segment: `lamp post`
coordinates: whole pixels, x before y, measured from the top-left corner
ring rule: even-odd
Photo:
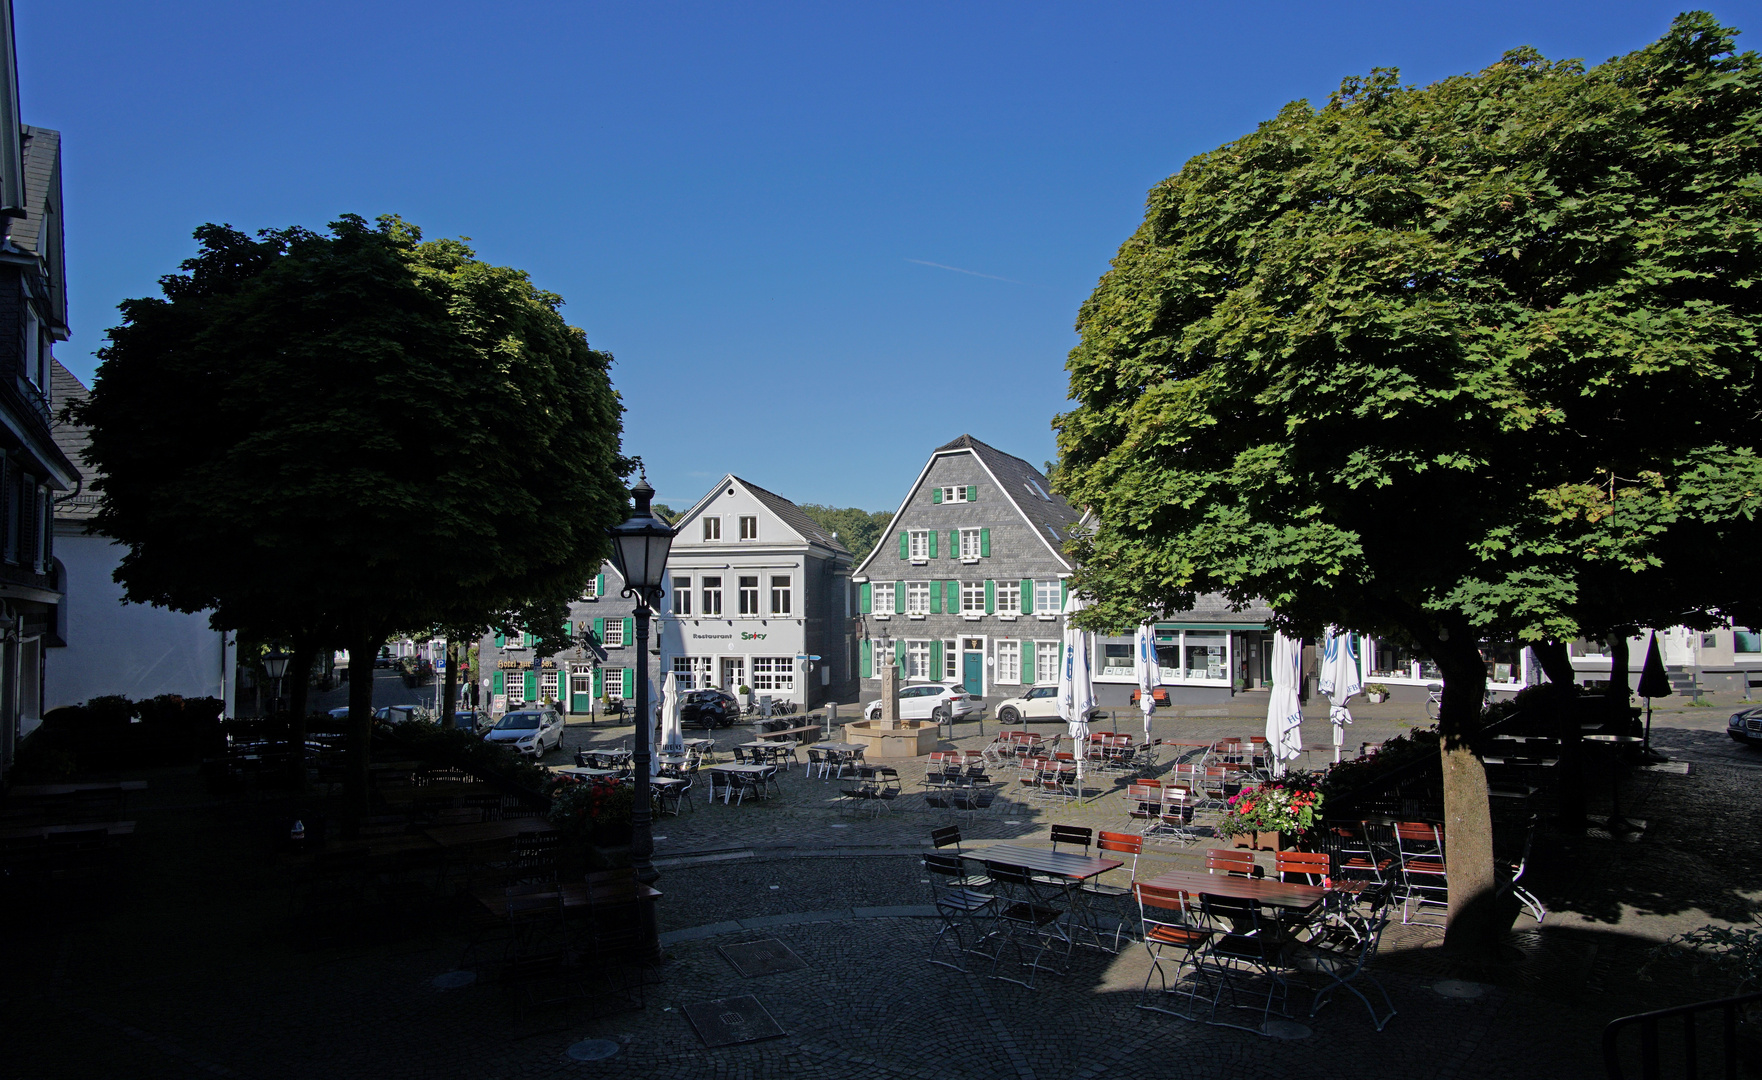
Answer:
[[[634,740],[632,763],[635,782],[631,853],[636,880],[648,886],[659,877],[651,862],[653,850],[650,773],[651,757],[648,697],[648,633],[651,604],[660,602],[668,555],[676,532],[650,511],[654,492],[643,475],[631,490],[635,512],[624,522],[608,531],[613,543],[613,561],[625,584],[621,595],[635,598],[634,622],[636,654],[641,665],[636,673]],[[652,916],[644,920],[645,955],[656,956],[659,951],[651,906],[643,905]]]
[[[272,715],[279,707],[279,701],[282,680],[286,672],[290,657],[278,646],[265,655],[263,660],[265,672],[271,679],[274,686],[271,709]]]

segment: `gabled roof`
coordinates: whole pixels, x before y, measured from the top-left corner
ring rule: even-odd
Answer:
[[[790,500],[732,474],[726,474],[707,493],[677,518],[674,524],[676,528],[697,515],[711,499],[729,483],[738,484],[790,529],[797,533],[807,543],[820,546],[838,553],[850,554],[848,548],[832,534],[823,529]]]
[[[884,537],[893,533],[900,517],[922,485],[937,457],[966,451],[976,458],[997,484],[1000,491],[1052,553],[1070,569],[1071,565],[1061,549],[1081,517],[1062,497],[1052,492],[1047,477],[1024,460],[1005,453],[965,433],[934,450],[884,532]],[[886,545],[879,543],[856,571],[860,575]]]
[[[59,519],[87,519],[95,514],[99,496],[88,487],[97,472],[87,463],[85,455],[90,442],[89,428],[62,419],[58,408],[52,421],[51,433],[58,448],[77,467],[85,482],[78,495],[57,497],[54,516]],[[51,381],[51,398],[59,404],[87,398],[90,393],[83,383],[57,360],[52,360]]]
[[[6,233],[13,244],[41,260],[46,275],[52,319],[64,330],[66,324],[63,227],[61,218],[60,133],[55,130],[26,125],[23,129],[23,177],[26,198],[25,215],[11,222]]]

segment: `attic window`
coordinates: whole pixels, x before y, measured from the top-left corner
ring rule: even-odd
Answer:
[[[1024,482],[1030,491],[1045,501],[1051,502],[1049,495],[1033,480],[1028,480]]]
[[[1045,525],[1046,530],[1051,536],[1055,543],[1060,539],[1055,529],[1050,525]]]

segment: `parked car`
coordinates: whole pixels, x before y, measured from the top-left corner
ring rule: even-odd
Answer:
[[[507,713],[488,730],[484,737],[486,742],[510,744],[521,754],[539,757],[548,751],[560,748],[563,735],[563,718],[552,710],[523,710]]]
[[[1011,724],[1026,720],[1060,719],[1056,686],[1033,687],[1020,696],[1003,701],[998,706],[996,714],[999,723]],[[1105,715],[1105,710],[1093,709],[1088,719],[1094,720]]]
[[[486,730],[491,724],[491,718],[487,713],[464,709],[457,709],[454,714],[454,726],[456,730],[474,732]]]
[[[738,722],[741,714],[740,706],[733,696],[719,689],[708,688],[686,691],[681,700],[681,723],[683,727],[706,728],[727,728]]]
[[[1728,733],[1733,740],[1748,743],[1762,743],[1762,705],[1732,714],[1728,721]]]
[[[969,693],[963,685],[931,684],[906,686],[899,691],[900,719],[961,719],[981,710],[983,698]],[[866,706],[865,717],[871,720],[880,719],[882,703],[878,700]]]

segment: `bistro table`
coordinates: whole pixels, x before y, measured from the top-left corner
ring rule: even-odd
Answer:
[[[112,821],[32,826],[0,829],[0,840],[45,839],[51,835],[72,834],[98,831],[102,830],[110,837],[130,836],[135,832],[135,821]]]
[[[1264,906],[1300,914],[1308,913],[1320,905],[1328,894],[1328,890],[1320,887],[1261,878],[1248,878],[1197,871],[1168,871],[1144,883],[1156,888],[1235,899],[1253,900]]]
[[[147,789],[147,782],[140,780],[127,781],[106,781],[71,783],[20,785],[12,788],[11,793],[14,797],[23,799],[46,798],[101,792],[128,792],[141,791]]]
[[[738,774],[756,776],[762,776],[775,770],[776,766],[766,765],[738,764],[732,764],[712,765],[707,768],[711,773],[722,773],[726,775]],[[724,800],[725,806],[729,804],[731,797],[733,784],[724,785]]]
[[[446,826],[439,826],[422,830],[422,834],[444,847],[453,847],[504,839],[513,840],[522,833],[533,832],[555,832],[556,828],[543,818],[506,818],[492,821]]]
[[[557,774],[581,778],[614,777],[620,775],[621,770],[580,766],[555,766],[550,770]]]
[[[964,852],[963,857],[1011,867],[1037,874],[1069,880],[1073,884],[1096,877],[1124,865],[1120,860],[1008,844],[999,844]],[[1083,894],[1075,893],[1073,908],[1077,926],[1088,933],[1096,947],[1107,951],[1101,943],[1101,933]]]
[[[1622,752],[1623,747],[1641,745],[1646,741],[1642,736],[1599,734],[1588,734],[1583,736],[1583,741],[1606,748],[1610,751],[1612,784],[1612,802],[1611,813],[1607,821],[1607,830],[1613,836],[1625,833],[1639,834],[1644,831],[1646,825],[1626,819],[1621,807],[1620,790],[1622,774],[1625,768]]]

